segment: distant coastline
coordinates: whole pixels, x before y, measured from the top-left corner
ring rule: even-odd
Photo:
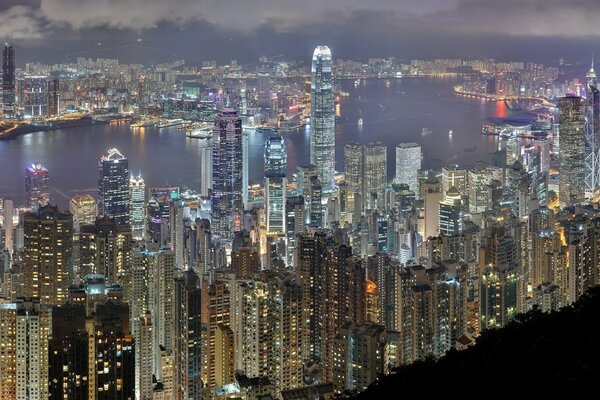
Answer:
[[[15,127],[10,127],[0,126],[0,141],[4,141],[13,140],[20,136],[31,133],[79,127],[110,123],[110,120],[101,120],[95,119],[91,116],[84,116],[78,119],[58,121],[42,124],[31,124],[25,123]]]

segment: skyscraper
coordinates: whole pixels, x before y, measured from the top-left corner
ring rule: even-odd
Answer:
[[[209,192],[212,187],[213,167],[212,162],[213,162],[212,158],[213,146],[212,139],[199,139],[200,147],[200,195],[204,197],[208,197],[210,193]]]
[[[586,198],[589,198],[592,194],[600,185],[600,92],[598,88],[597,76],[594,69],[594,64],[592,59],[592,64],[590,69],[586,75],[587,87],[587,91],[585,121],[586,155]]]
[[[311,128],[310,151],[310,163],[317,166],[319,179],[324,193],[331,193],[334,187],[335,155],[335,117],[334,84],[332,54],[328,46],[318,46],[313,53],[311,74],[311,113],[310,124]]]
[[[280,135],[273,133],[267,140],[265,147],[265,203],[267,227],[267,232],[271,234],[277,234],[282,235],[285,231],[285,219],[286,213],[285,208],[286,204],[287,184],[286,174],[287,162],[287,154],[284,140]]]
[[[3,111],[4,118],[10,119],[15,117],[15,81],[16,83],[15,74],[15,52],[13,46],[7,42],[4,47],[3,56],[2,79],[2,97]]]
[[[560,146],[560,157],[559,198],[561,207],[581,202],[585,199],[585,158],[586,154],[584,133],[585,117],[585,101],[580,97],[571,96],[561,98],[558,105],[560,112],[559,124]]]
[[[48,115],[55,115],[59,114],[60,110],[60,97],[59,92],[60,86],[58,77],[53,77],[48,80]]]
[[[396,146],[396,174],[394,182],[398,184],[408,184],[410,189],[416,194],[419,194],[418,181],[418,172],[421,168],[421,146],[416,143],[412,142],[410,143],[401,143]]]
[[[94,224],[98,214],[98,210],[96,201],[91,194],[74,194],[70,201],[69,209],[75,221],[79,222],[80,225],[87,225]]]
[[[98,193],[99,215],[114,218],[118,224],[125,225],[129,224],[129,177],[128,159],[123,156],[118,149],[114,148],[108,150],[107,154],[101,157],[98,166],[99,170],[98,187]]]
[[[223,239],[232,239],[235,223],[235,217],[243,215],[242,182],[243,155],[242,150],[242,126],[241,119],[235,109],[225,108],[220,111],[215,120],[213,152],[213,179],[211,231]]]
[[[364,197],[366,200],[367,209],[382,209],[384,202],[384,193],[387,183],[387,147],[380,142],[375,144],[371,143],[366,146],[364,152],[365,156],[364,161]]]
[[[61,305],[67,300],[67,292],[70,282],[70,276],[73,229],[73,219],[71,214],[59,212],[58,208],[49,205],[40,208],[37,212],[29,212],[24,214],[24,261],[23,270],[25,290],[25,296],[29,298],[39,298],[42,304]]]
[[[24,108],[24,116],[27,118],[33,118],[48,116],[48,105],[49,101],[48,94],[48,78],[45,76],[25,76],[23,82],[23,97],[22,101]]]
[[[132,176],[130,179],[129,188],[129,201],[130,221],[133,238],[137,240],[140,240],[144,238],[145,224],[145,183],[140,174],[136,177]]]
[[[34,162],[25,169],[25,187],[27,204],[32,210],[36,211],[41,206],[46,206],[49,202],[49,172],[42,164]]]

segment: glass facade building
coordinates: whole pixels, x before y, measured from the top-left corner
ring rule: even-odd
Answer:
[[[122,155],[118,149],[114,148],[109,150],[107,154],[101,157],[98,166],[99,170],[98,187],[98,195],[99,215],[114,218],[117,224],[122,225],[129,224],[129,177],[128,159]]]

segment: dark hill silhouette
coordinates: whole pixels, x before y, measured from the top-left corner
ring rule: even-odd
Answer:
[[[600,288],[594,288],[572,305],[557,312],[547,314],[537,311],[521,314],[504,328],[484,332],[473,347],[460,352],[453,351],[437,361],[427,360],[400,368],[397,373],[381,378],[362,393],[355,395],[353,399],[408,399],[417,394],[423,398],[439,398],[482,399],[497,398],[526,399],[582,398],[585,392],[589,393],[585,398],[596,398],[600,392]]]

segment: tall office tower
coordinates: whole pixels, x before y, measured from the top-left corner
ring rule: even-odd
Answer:
[[[250,209],[249,200],[249,137],[247,132],[242,132],[242,200],[244,209]],[[214,165],[213,167],[213,175],[214,173]]]
[[[215,118],[213,154],[213,180],[212,203],[212,232],[220,238],[229,240],[233,238],[233,234],[236,227],[236,219],[240,218],[243,213],[242,184],[243,157],[242,152],[242,128],[241,119],[236,111],[230,108],[223,108]]]
[[[498,168],[488,167],[490,168],[473,168],[468,171],[468,186],[469,208],[469,212],[472,214],[484,213],[490,206],[490,192],[489,187],[493,180],[498,180],[502,179],[502,171]]]
[[[96,201],[92,195],[88,194],[76,194],[72,196],[69,205],[69,210],[73,217],[74,221],[76,221],[81,225],[90,225],[95,223],[98,213],[98,209]]]
[[[199,276],[192,270],[184,270],[175,280],[174,333],[173,331],[174,343],[173,349],[175,374],[174,381],[174,400],[200,399],[202,390],[201,371],[201,288]]]
[[[334,378],[334,392],[339,394],[349,391],[362,392],[383,373],[383,358],[386,339],[384,326],[374,324],[356,325],[351,322],[347,322],[341,328],[335,339],[335,348],[336,358]]]
[[[213,144],[212,139],[199,139],[200,147],[200,195],[204,197],[208,197],[212,188],[213,170]]]
[[[348,193],[363,193],[363,180],[365,172],[364,167],[364,146],[354,143],[350,143],[344,146],[344,157],[345,181],[348,186]]]
[[[462,218],[463,214],[462,211],[463,207],[460,193],[455,187],[451,187],[445,194],[444,198],[439,202],[439,233],[443,236],[458,236],[462,231]]]
[[[235,341],[235,334],[229,326],[222,324],[218,324],[216,328],[215,339],[215,363],[214,367],[215,373],[215,387],[220,387],[235,381],[236,358]]]
[[[559,123],[560,147],[560,158],[559,197],[561,207],[563,207],[585,201],[585,158],[586,154],[584,130],[585,120],[585,100],[579,97],[564,97],[559,99],[558,107],[560,112]]]
[[[61,305],[67,300],[67,290],[71,281],[71,265],[73,226],[73,218],[71,214],[60,212],[57,207],[49,206],[43,206],[36,212],[28,212],[24,214],[24,259],[23,270],[25,286],[24,295],[28,298],[39,298],[42,304]]]
[[[98,185],[98,193],[99,215],[114,218],[119,225],[129,225],[129,176],[128,159],[123,156],[116,147],[108,150],[107,154],[101,157],[98,166],[99,170]]]
[[[323,188],[323,193],[331,193],[334,187],[335,155],[335,119],[334,84],[332,54],[328,46],[318,46],[313,53],[311,73],[311,111],[310,126],[311,130],[310,147],[310,162],[318,168],[318,176]]]
[[[133,237],[136,240],[140,240],[144,239],[145,227],[145,202],[146,190],[145,183],[140,174],[136,177],[131,176],[129,184],[129,210],[130,214],[129,219]]]
[[[41,305],[37,299],[31,300],[20,298],[15,302],[0,303],[0,356],[2,361],[0,365],[0,399],[27,399],[44,400],[48,398],[48,341],[50,330],[51,310],[49,306]]]
[[[432,356],[437,358],[442,356],[450,349],[456,347],[456,340],[466,332],[466,303],[468,291],[465,283],[468,269],[466,264],[441,264],[428,268],[418,265],[413,265],[402,268],[400,290],[402,312],[401,351],[403,365]]]
[[[455,164],[451,165],[445,166],[442,169],[442,194],[446,194],[451,187],[455,187],[462,196],[467,195],[468,181],[468,174],[466,169],[462,168]]]
[[[15,117],[16,86],[15,63],[15,52],[13,46],[7,42],[4,47],[3,54],[2,81],[2,100],[3,110],[2,110],[4,118],[11,119]]]
[[[128,305],[121,300],[122,288],[118,286],[108,285],[101,274],[87,277],[85,283],[71,289],[69,302],[63,306],[55,306],[52,310],[52,333],[48,351],[49,357],[49,371],[48,376],[50,399],[133,399],[135,395],[135,368],[134,341],[130,331]]]
[[[127,225],[118,225],[115,220],[107,217],[102,217],[97,219],[94,225],[86,225],[80,226],[79,239],[79,263],[77,270],[77,278],[82,279],[85,275],[92,274],[101,274],[105,276],[108,281],[117,283],[122,281],[125,276],[130,264],[131,246],[131,232]]]
[[[48,115],[58,115],[60,111],[60,97],[59,92],[60,86],[58,77],[53,77],[48,80]]]
[[[418,173],[421,168],[421,160],[422,156],[421,147],[418,143],[410,142],[412,143],[401,143],[396,146],[396,174],[394,182],[397,184],[408,184],[410,190],[412,190],[417,196],[419,192],[418,177]]]
[[[49,204],[50,195],[49,192],[49,172],[41,163],[32,163],[32,165],[25,168],[25,188],[27,205],[35,212],[41,206]]]
[[[519,261],[517,248],[514,238],[510,236],[500,228],[494,228],[487,236],[482,243],[480,265],[484,266],[481,274],[480,301],[481,329],[505,326],[521,309],[521,303],[526,296],[521,289],[521,283],[524,277],[519,275]]]
[[[297,241],[297,236],[304,231],[305,223],[305,213],[304,196],[296,196],[294,197],[288,197],[286,203],[286,233],[287,237],[286,254],[286,262],[289,267],[295,265],[294,255]]]
[[[586,157],[585,162],[586,168],[586,198],[590,198],[593,193],[600,185],[600,92],[598,88],[597,76],[594,69],[593,61],[590,69],[586,75],[587,87],[587,97],[585,103],[585,123]]]
[[[286,226],[285,222],[286,212],[287,182],[286,176],[287,160],[287,153],[284,139],[278,134],[272,133],[266,142],[264,160],[265,166],[264,170],[265,182],[264,186],[265,194],[265,203],[267,230],[267,234],[282,236],[285,232]]]
[[[320,180],[317,176],[311,176],[309,180],[310,184],[309,189],[309,193],[310,203],[308,204],[309,210],[309,226],[315,228],[323,228],[323,208],[322,203],[323,191],[323,187]]]
[[[202,307],[201,311],[202,321],[202,348],[201,352],[202,362],[202,381],[205,386],[212,389],[218,386],[217,381],[217,337],[218,325],[229,326],[231,317],[230,296],[230,292],[225,282],[218,280],[211,284],[205,279],[202,283]],[[221,358],[220,363],[224,362]]]
[[[22,101],[24,108],[24,114],[25,118],[36,118],[48,116],[48,80],[47,76],[25,76],[23,80],[23,97]]]
[[[384,195],[387,184],[387,147],[379,142],[374,144],[371,143],[365,146],[364,155],[364,198],[366,198],[366,208],[370,210],[383,210],[384,206]]]
[[[171,202],[169,209],[170,246],[170,249],[174,251],[176,259],[176,264],[178,268],[184,268],[184,211],[185,209],[183,201],[178,199],[176,199]]]
[[[11,199],[5,199],[3,205],[3,220],[4,240],[4,246],[8,253],[12,256],[14,249],[14,228],[13,224],[14,204]]]

